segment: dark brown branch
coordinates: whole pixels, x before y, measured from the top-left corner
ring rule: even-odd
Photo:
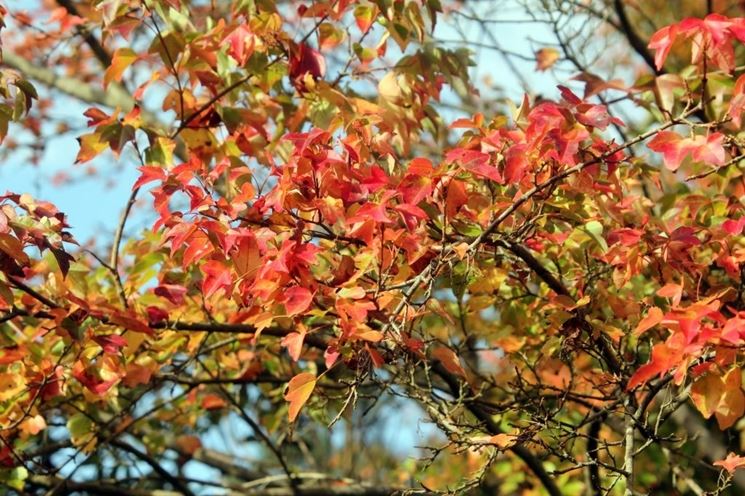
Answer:
[[[623,0],[614,0],[614,8],[618,17],[621,31],[626,37],[629,43],[636,53],[640,55],[645,62],[657,76],[665,72],[657,69],[654,58],[648,50],[645,42],[638,35],[631,24],[624,7]]]
[[[511,451],[523,461],[538,478],[551,496],[561,496],[561,492],[553,479],[544,468],[540,460],[529,450],[521,445],[511,447]],[[493,435],[503,433],[499,426],[493,419],[491,415],[480,405],[476,401],[466,400],[465,405],[468,409],[483,425],[487,432]],[[460,382],[454,375],[447,371],[443,365],[439,362],[434,364],[433,369],[438,376],[447,383],[453,395],[459,396],[460,389]]]
[[[151,467],[158,475],[161,479],[171,484],[174,489],[179,491],[186,496],[194,496],[194,494],[183,481],[174,476],[152,457],[148,454],[125,442],[118,439],[112,439],[110,442],[111,445],[124,451],[136,457]]]
[[[103,67],[108,68],[111,64],[113,60],[101,43],[87,27],[83,26],[76,26],[76,30],[80,36],[81,35]],[[57,0],[58,4],[66,9],[68,13],[75,16],[82,17],[73,3],[69,0]]]

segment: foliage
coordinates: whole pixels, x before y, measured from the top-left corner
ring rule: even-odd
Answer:
[[[72,238],[67,217],[50,203],[11,191],[0,197],[0,478],[17,492],[115,494],[400,494],[739,494],[745,489],[742,380],[745,338],[745,237],[742,114],[745,104],[745,21],[738,2],[708,2],[680,17],[661,6],[656,13],[623,1],[525,3],[523,12],[549,28],[559,43],[538,47],[530,63],[563,78],[554,99],[528,94],[516,105],[479,90],[471,75],[477,63],[469,49],[440,41],[443,24],[462,18],[481,28],[494,21],[468,6],[439,0],[317,0],[309,2],[147,0],[43,1],[30,14],[12,6],[4,10],[4,67],[0,76],[0,130],[7,158],[25,147],[18,136],[33,137],[32,160],[44,153],[43,127],[55,123],[54,109],[71,101],[86,103],[84,132],[57,122],[59,132],[73,130],[79,142],[76,164],[126,164],[140,173],[110,241],[95,247]],[[382,439],[398,409],[425,418],[435,427],[420,458],[403,463]],[[590,55],[566,29],[622,43],[630,57],[617,78],[605,60],[588,66],[580,54]],[[214,439],[227,425],[253,463],[215,448]],[[135,214],[153,220],[149,230],[129,233],[126,222]],[[492,34],[492,46],[510,62],[512,55]],[[328,431],[344,426],[341,446]],[[589,29],[575,26],[579,17],[593,21]]]

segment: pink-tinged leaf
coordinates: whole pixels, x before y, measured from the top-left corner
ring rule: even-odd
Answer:
[[[723,145],[724,136],[720,132],[715,132],[706,137],[701,136],[697,136],[692,140],[690,145],[693,159],[694,161],[712,165],[723,165],[725,162],[725,151]]]
[[[499,171],[496,167],[486,164],[478,164],[467,167],[470,172],[474,174],[491,180],[499,184],[504,184],[504,179],[501,175]]]
[[[662,153],[665,166],[670,170],[674,171],[678,169],[685,156],[689,152],[681,145],[684,139],[676,133],[671,131],[661,131],[649,142],[648,147],[654,151]]]
[[[289,355],[296,363],[300,358],[301,354],[305,336],[307,332],[295,332],[285,335],[281,341],[282,346],[286,347]]]
[[[328,346],[324,353],[324,360],[326,369],[330,369],[337,361],[340,354],[337,348],[333,346]]]
[[[728,219],[722,223],[722,227],[724,231],[733,236],[740,235],[745,227],[745,216],[744,216],[737,220]]]
[[[201,265],[201,270],[204,276],[202,284],[202,290],[207,298],[208,298],[221,289],[225,290],[225,294],[229,294],[232,284],[232,278],[229,268],[223,262],[216,260],[211,260]]]
[[[725,161],[725,151],[723,145],[723,135],[719,133],[713,133],[706,137],[700,135],[693,138],[684,138],[673,131],[661,131],[648,144],[649,148],[663,155],[664,164],[669,170],[674,171],[678,169],[685,158],[690,154],[694,161],[714,165],[722,165]]]
[[[293,316],[302,313],[309,307],[313,299],[313,293],[307,289],[299,286],[295,286],[288,289],[284,292],[284,298],[283,302],[287,316]]]
[[[505,183],[498,169],[489,163],[490,159],[489,155],[479,151],[460,148],[457,148],[448,152],[445,159],[450,162],[458,162],[468,171],[476,175],[490,179],[500,184]]]
[[[745,467],[745,457],[737,455],[731,451],[724,460],[720,460],[713,463],[713,465],[721,467],[729,473],[730,475],[735,473],[739,469]]]
[[[230,56],[241,66],[245,65],[248,59],[253,54],[255,43],[255,39],[253,34],[246,24],[241,24],[228,35],[223,41],[228,44],[228,55]]]
[[[296,375],[289,381],[284,399],[290,403],[288,411],[289,421],[293,423],[302,408],[311,396],[316,384],[316,377],[310,373],[305,372]]]
[[[518,144],[509,148],[505,157],[504,179],[507,184],[512,184],[519,183],[525,175],[529,166],[527,155],[528,146],[524,144]]]
[[[638,229],[624,228],[620,228],[612,231],[608,234],[607,239],[608,244],[612,245],[619,242],[624,246],[630,247],[636,245],[644,232]]]
[[[648,312],[646,316],[641,320],[635,329],[634,334],[638,336],[660,323],[664,319],[664,314],[660,308],[656,307],[651,307]]]
[[[745,109],[745,74],[742,74],[737,80],[735,84],[732,97],[730,101],[728,113],[732,118],[733,123],[739,128],[741,125],[741,117],[743,109]]]
[[[651,38],[648,47],[653,50],[655,50],[655,64],[657,69],[659,70],[663,67],[664,63],[677,36],[679,31],[678,25],[672,25],[670,26],[666,26],[657,31]]]

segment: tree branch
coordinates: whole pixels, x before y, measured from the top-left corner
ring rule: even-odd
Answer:
[[[151,467],[158,475],[163,480],[171,484],[175,490],[177,490],[185,496],[195,496],[185,483],[172,475],[152,457],[146,453],[127,443],[118,439],[111,439],[110,444],[132,455],[141,460]]]

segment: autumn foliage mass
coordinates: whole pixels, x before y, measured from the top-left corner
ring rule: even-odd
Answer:
[[[63,145],[77,154],[53,181],[60,191],[87,174],[85,207],[95,213],[108,187],[125,193],[117,215],[90,239],[76,235],[81,222],[42,196],[9,190],[0,164],[0,484],[3,494],[366,495],[424,494],[577,495],[733,495],[745,493],[745,394],[745,175],[745,5],[733,1],[525,0],[311,0],[299,2],[255,0],[43,0],[3,5],[0,129],[3,162],[23,162],[24,174],[33,174]]]

